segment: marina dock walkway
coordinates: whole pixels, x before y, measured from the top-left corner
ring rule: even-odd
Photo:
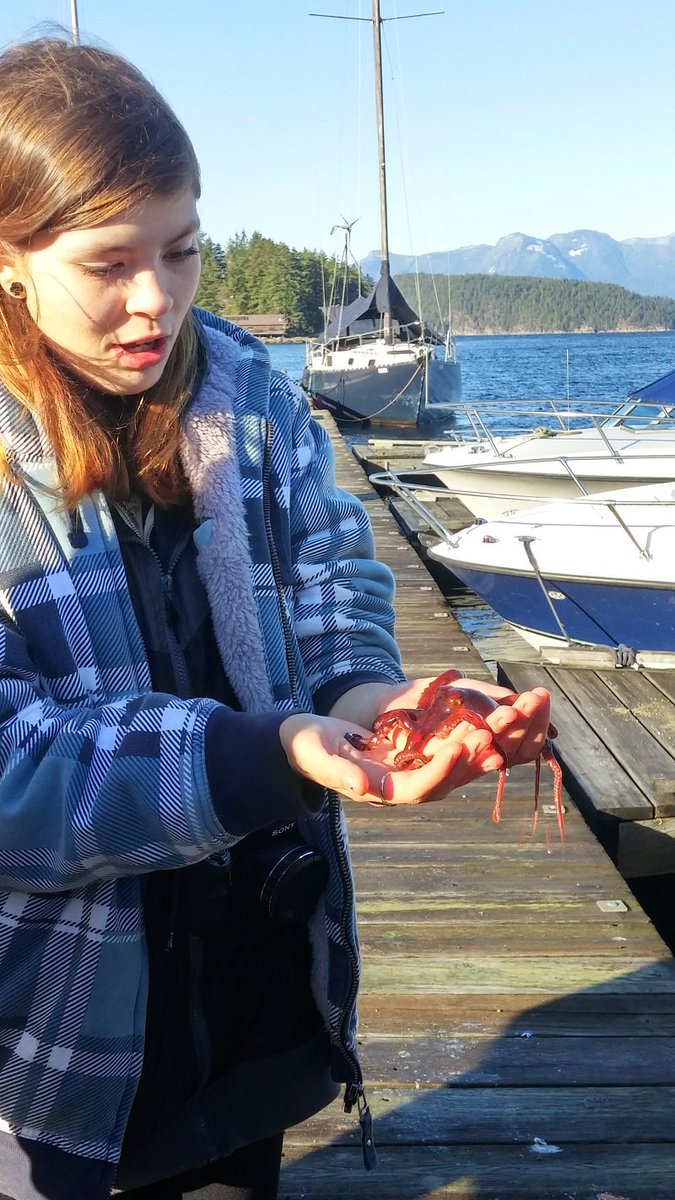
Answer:
[[[280,1200],[423,1200],[448,1196],[466,1200],[667,1200],[675,1198],[675,962],[606,852],[568,795],[566,840],[560,843],[554,817],[546,811],[536,835],[532,834],[533,767],[521,767],[510,773],[501,824],[491,822],[495,776],[450,795],[445,801],[408,810],[379,810],[349,804],[347,812],[355,863],[364,967],[361,1013],[361,1049],[379,1156],[377,1171],[364,1172],[357,1119],[342,1112],[340,1102],[287,1134],[280,1190]],[[334,441],[339,484],[366,501],[376,534],[378,554],[397,574],[398,633],[408,674],[433,675],[452,664],[477,677],[490,678],[487,667],[446,606],[444,597],[327,416],[319,415]],[[562,748],[581,741],[581,761],[589,728],[577,709],[575,721],[556,709]],[[550,683],[544,670],[528,663],[513,684]],[[623,782],[617,772],[607,781],[614,792]],[[653,775],[666,779],[665,763],[656,764]],[[543,772],[543,803],[551,776]]]

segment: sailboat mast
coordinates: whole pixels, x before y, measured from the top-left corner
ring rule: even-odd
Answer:
[[[77,5],[77,0],[70,0],[71,22],[71,35],[73,44],[78,45],[80,42],[79,25],[79,21]]]
[[[376,105],[379,173],[380,217],[381,243],[381,275],[388,283],[389,275],[389,254],[386,165],[383,89],[382,62],[380,0],[373,0],[373,23]],[[384,314],[384,339],[389,344],[393,343],[393,333],[391,312],[387,310]]]

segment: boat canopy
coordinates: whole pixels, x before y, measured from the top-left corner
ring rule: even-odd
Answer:
[[[386,313],[391,313],[392,318],[408,330],[411,338],[419,338],[422,334],[422,326],[418,315],[410,306],[385,267],[383,268],[379,280],[368,294],[360,297],[347,306],[331,309],[327,326],[321,340],[327,342],[339,337],[346,337],[356,332],[350,328],[358,322],[372,321],[373,325],[378,325],[381,317]]]
[[[639,399],[661,401],[668,403],[675,403],[675,370],[652,382],[637,390],[630,393],[630,399]]]

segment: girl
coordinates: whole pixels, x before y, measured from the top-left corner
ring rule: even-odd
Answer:
[[[433,799],[502,763],[489,732],[459,728],[416,772],[393,771],[389,746],[370,756],[353,749],[344,732],[366,735],[382,710],[413,705],[427,681],[406,682],[393,634],[392,575],[374,560],[369,522],[357,501],[335,489],[328,443],[295,385],[271,371],[265,348],[239,328],[191,307],[199,279],[198,222],[199,172],[191,142],[167,104],[131,64],[99,49],[41,38],[0,55],[0,1151],[0,1196],[14,1200],[101,1200],[109,1196],[271,1199],[276,1195],[283,1130],[329,1103],[344,1083],[346,1104],[368,1119],[354,1037],[358,963],[352,880],[339,794],[368,803],[409,804]],[[512,763],[537,756],[548,726],[548,695],[539,689],[495,710],[489,724]]]

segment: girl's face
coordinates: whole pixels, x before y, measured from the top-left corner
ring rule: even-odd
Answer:
[[[20,281],[26,288],[27,300],[12,299],[13,303],[26,303],[31,316],[54,351],[75,375],[102,390],[125,396],[144,392],[160,379],[185,317],[191,306],[199,282],[200,258],[197,240],[198,220],[195,195],[188,189],[174,196],[151,199],[138,208],[95,227],[34,238],[30,250],[16,257],[0,259],[0,284],[8,292],[11,282]]]

